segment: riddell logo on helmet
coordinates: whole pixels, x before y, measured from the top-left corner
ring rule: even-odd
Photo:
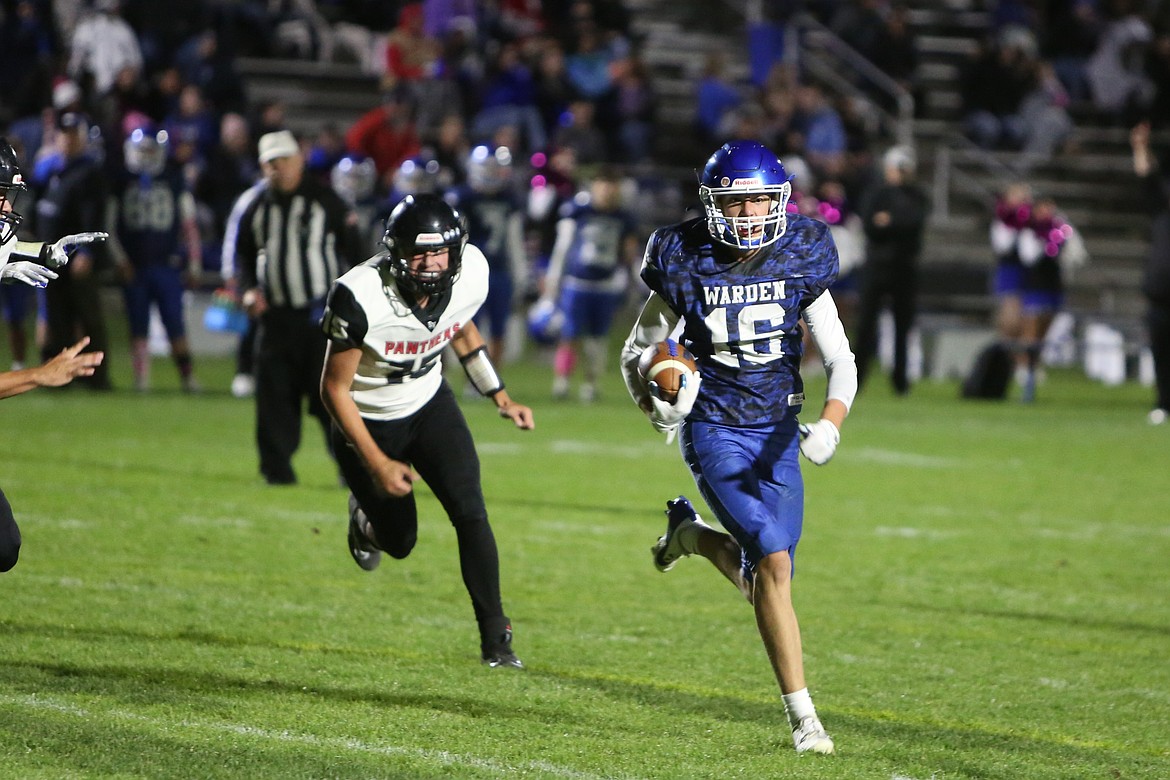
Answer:
[[[744,186],[761,184],[760,179],[756,177],[750,178],[737,178],[730,184],[737,187]]]
[[[458,230],[454,228],[449,228],[441,234],[433,232],[427,233],[419,233],[414,241],[417,246],[442,246],[447,242],[455,239],[458,234]]]

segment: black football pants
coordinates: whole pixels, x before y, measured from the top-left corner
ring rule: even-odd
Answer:
[[[506,622],[500,597],[498,550],[487,516],[480,480],[480,467],[472,436],[450,387],[444,381],[436,395],[419,411],[406,419],[386,421],[365,420],[366,426],[383,452],[393,459],[410,463],[441,503],[456,531],[463,580],[485,643],[500,635]],[[405,558],[417,542],[418,515],[414,493],[394,498],[376,489],[372,478],[337,426],[332,427],[333,449],[345,479],[370,521],[378,546],[394,558]]]

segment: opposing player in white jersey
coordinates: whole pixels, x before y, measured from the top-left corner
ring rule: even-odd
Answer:
[[[457,534],[461,570],[479,628],[483,663],[493,667],[524,668],[511,647],[512,629],[500,597],[498,551],[483,499],[478,458],[468,426],[441,371],[441,355],[449,344],[459,357],[473,387],[494,401],[501,415],[522,429],[534,428],[532,409],[512,401],[487,354],[485,342],[472,319],[487,297],[488,264],[480,249],[467,243],[463,217],[437,194],[407,196],[390,214],[383,239],[386,250],[338,278],[331,289],[322,323],[329,340],[321,386],[322,399],[333,420],[333,449],[350,490],[349,552],[364,571],[376,568],[383,551],[398,559],[407,557],[417,541],[417,510],[411,484],[421,476],[444,507]]]

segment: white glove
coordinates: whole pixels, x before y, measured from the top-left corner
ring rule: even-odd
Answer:
[[[672,444],[676,437],[679,425],[691,411],[695,402],[701,382],[701,377],[697,371],[682,375],[680,379],[680,388],[672,404],[658,398],[656,392],[656,383],[651,381],[649,385],[651,405],[650,420],[655,429],[666,434],[666,444]]]
[[[78,245],[107,240],[109,233],[101,232],[85,232],[64,236],[50,246],[50,251],[46,261],[52,268],[58,268],[67,264],[70,259],[69,255]]]
[[[830,421],[826,419],[821,419],[809,425],[803,424],[798,425],[801,438],[800,445],[800,450],[808,460],[817,465],[823,465],[829,461],[834,454],[840,439],[840,433],[837,427]]]
[[[5,281],[13,282],[18,281],[39,288],[44,288],[50,280],[57,279],[58,274],[46,267],[33,262],[25,261],[7,263],[0,271],[0,277]]]

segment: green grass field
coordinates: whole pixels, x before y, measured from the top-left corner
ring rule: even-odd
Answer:
[[[666,447],[629,402],[615,373],[594,406],[549,402],[547,369],[534,361],[504,368],[513,395],[536,409],[537,431],[516,432],[481,401],[464,405],[480,446],[487,499],[502,554],[504,596],[527,672],[492,671],[479,665],[477,634],[457,570],[453,532],[425,485],[418,489],[423,519],[415,554],[364,574],[345,551],[346,505],[315,428],[307,427],[296,488],[269,488],[256,475],[251,403],[229,397],[227,361],[202,361],[203,396],[181,396],[168,363],[158,360],[154,394],[41,391],[0,402],[0,480],[25,534],[20,564],[0,579],[0,778],[776,778],[914,780],[1170,777],[1170,508],[1167,461],[1170,430],[1146,425],[1150,390],[1133,385],[1108,390],[1071,372],[1054,371],[1034,405],[961,402],[953,384],[920,384],[909,399],[895,399],[879,379],[857,401],[835,461],[820,470],[806,463],[807,514],[795,588],[814,700],[839,749],[835,757],[797,757],[748,605],[705,561],[690,558],[664,576],[652,568],[648,548],[662,529],[664,500],[695,489],[674,447]],[[115,381],[130,387],[125,351],[114,355]]]

